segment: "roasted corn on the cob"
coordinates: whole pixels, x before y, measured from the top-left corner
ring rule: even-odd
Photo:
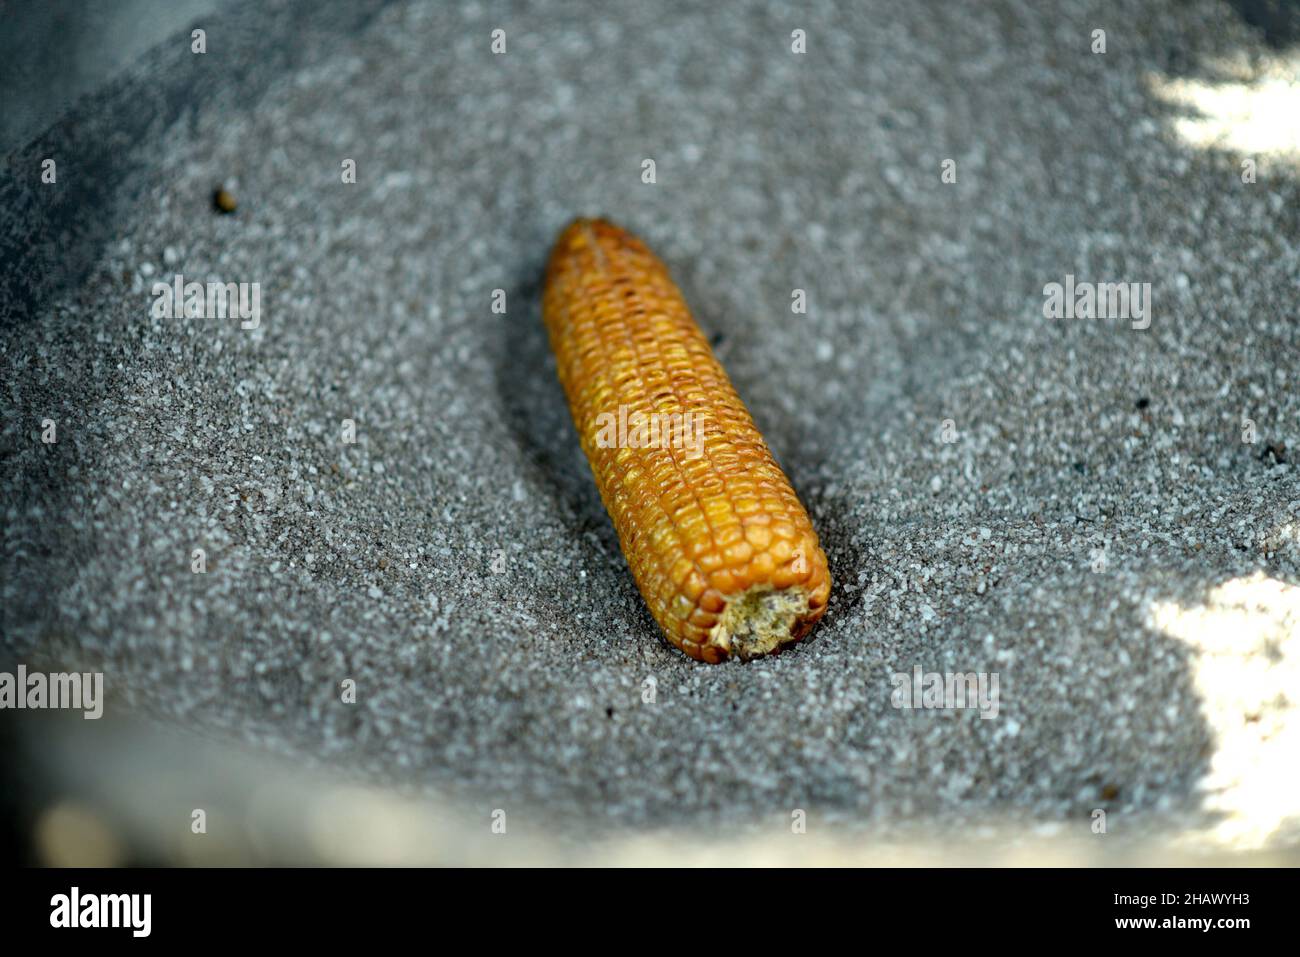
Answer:
[[[573,417],[604,503],[615,524],[625,556],[644,599],[669,640],[691,657],[709,662],[765,655],[804,637],[824,612],[831,587],[827,563],[809,518],[659,259],[635,236],[603,220],[577,220],[559,236],[547,268],[542,312]]]

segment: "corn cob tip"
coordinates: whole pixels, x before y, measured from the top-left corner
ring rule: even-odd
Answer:
[[[726,656],[733,655],[744,661],[778,652],[786,646],[796,644],[810,631],[821,611],[811,608],[808,596],[802,589],[790,588],[780,589],[767,586],[756,586],[744,592],[729,603],[718,624],[708,636],[708,647],[716,648]]]
[[[585,251],[590,251],[600,266],[608,265],[603,247],[611,242],[619,247],[625,245],[634,239],[633,235],[603,217],[577,217],[562,230],[553,248],[552,258],[566,254],[581,254]]]

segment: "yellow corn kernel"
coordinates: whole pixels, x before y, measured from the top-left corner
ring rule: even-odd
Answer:
[[[668,639],[691,657],[709,662],[766,655],[803,638],[823,615],[831,588],[827,563],[808,515],[766,445],[664,266],[638,238],[603,220],[576,220],[559,237],[548,262],[542,312],[574,422],[606,508],[614,521],[629,566],[646,602]],[[648,419],[655,425],[647,431],[635,425]]]

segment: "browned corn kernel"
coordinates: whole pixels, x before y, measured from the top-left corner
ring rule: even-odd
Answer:
[[[668,639],[690,657],[716,663],[734,655],[746,659],[773,652],[804,637],[824,612],[831,587],[827,563],[809,518],[661,262],[635,236],[603,220],[577,220],[560,235],[548,262],[542,312],[578,434],[637,585]]]

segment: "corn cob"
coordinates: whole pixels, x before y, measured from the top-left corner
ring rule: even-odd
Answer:
[[[809,518],[660,260],[635,236],[603,220],[577,220],[558,237],[547,267],[542,313],[580,441],[638,587],[668,640],[692,658],[715,663],[733,656],[749,660],[804,638],[824,612],[831,587],[827,563]],[[690,438],[690,428],[654,430],[653,422],[695,423],[702,441],[663,441]],[[652,427],[627,434],[622,424],[649,421]],[[614,420],[619,421],[618,442],[609,442]]]

